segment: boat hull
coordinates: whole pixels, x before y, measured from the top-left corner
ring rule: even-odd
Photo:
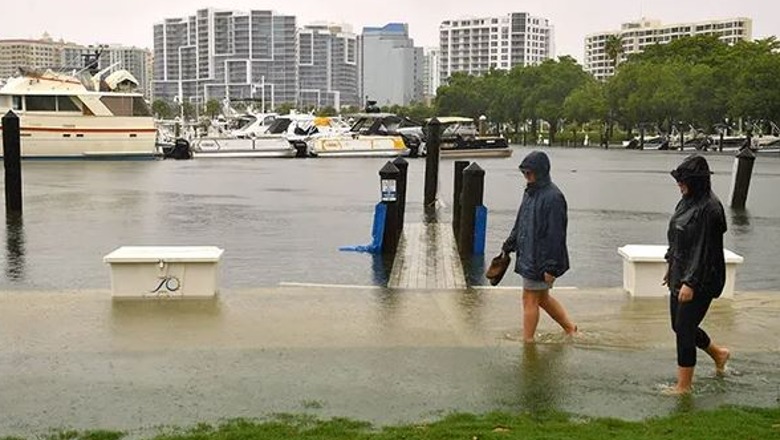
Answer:
[[[192,146],[193,158],[287,158],[296,156],[296,150],[290,144],[285,137],[281,136],[253,139],[223,138],[199,138],[194,140]]]
[[[404,156],[409,154],[409,150],[405,145],[403,139],[399,136],[347,135],[341,135],[337,136],[330,136],[315,138],[310,141],[310,155],[317,157],[391,157]]]
[[[95,159],[102,160],[129,159],[151,159],[159,156],[155,147],[156,131],[152,118],[142,117],[109,117],[70,115],[36,115],[22,114],[20,118],[20,135],[21,157],[25,159]],[[0,139],[0,152],[2,152],[2,139]]]
[[[440,157],[445,158],[452,158],[497,157],[511,157],[512,153],[511,148],[497,148],[493,149],[487,148],[482,149],[442,149],[440,152]]]

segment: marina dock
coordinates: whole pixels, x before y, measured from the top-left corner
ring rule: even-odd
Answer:
[[[405,225],[388,284],[388,288],[409,289],[459,289],[467,287],[463,269],[457,249],[451,225],[442,223],[413,223]]]

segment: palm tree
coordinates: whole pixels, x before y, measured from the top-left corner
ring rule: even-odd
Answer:
[[[623,53],[623,41],[621,36],[616,34],[612,34],[607,37],[605,44],[605,51],[607,56],[612,62],[613,72],[616,71],[617,66],[621,56]]]

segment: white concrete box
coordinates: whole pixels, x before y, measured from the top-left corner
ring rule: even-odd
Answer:
[[[664,258],[668,245],[638,245],[630,244],[619,248],[618,252],[623,258],[623,288],[633,296],[646,297],[664,296],[668,294],[668,287],[661,284],[667,269],[667,263]],[[721,297],[732,298],[734,294],[736,271],[738,265],[744,263],[744,258],[731,251],[723,249],[726,265],[726,278],[724,287]]]
[[[215,247],[199,246],[122,246],[104,257],[104,262],[110,265],[111,275],[112,296],[116,298],[155,298],[160,297],[205,298],[215,296],[218,291],[219,263],[224,250]]]

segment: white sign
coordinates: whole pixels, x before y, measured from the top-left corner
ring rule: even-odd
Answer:
[[[396,180],[390,179],[381,179],[381,200],[384,202],[392,202],[397,200]]]

